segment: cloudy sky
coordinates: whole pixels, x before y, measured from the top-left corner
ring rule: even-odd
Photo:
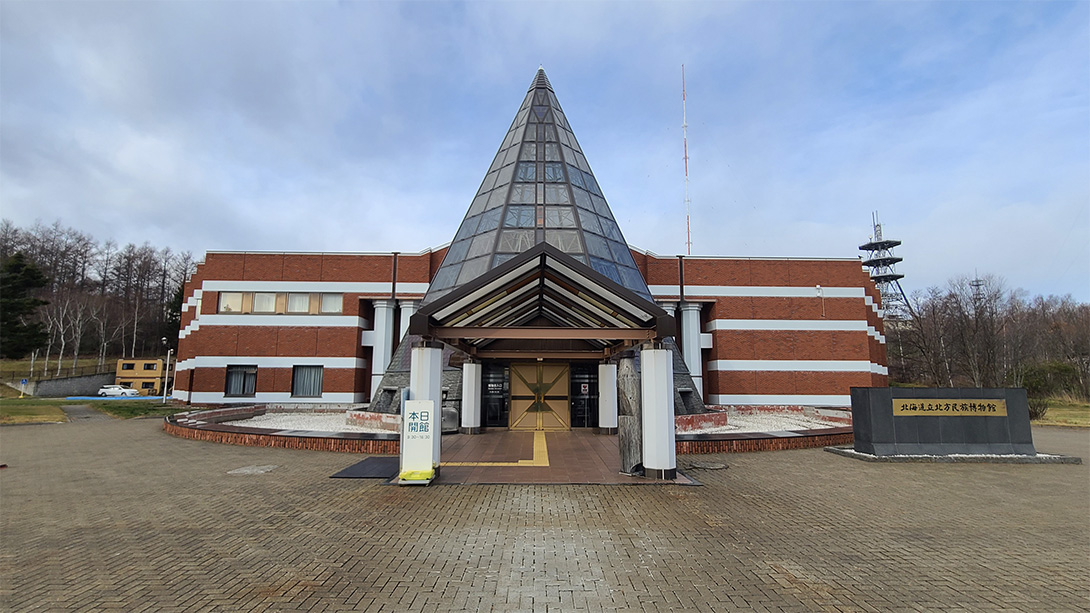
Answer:
[[[955,275],[996,274],[1033,294],[1068,294],[1090,302],[1090,2],[701,2],[466,2],[94,2],[4,1],[0,11],[0,215],[22,227],[59,220],[98,238],[191,250],[418,251],[450,241],[539,65],[543,65],[629,243],[665,256],[685,252],[681,65],[686,71],[694,255],[852,257],[871,234],[871,212],[878,211],[887,238],[899,238],[906,291],[942,284]]]

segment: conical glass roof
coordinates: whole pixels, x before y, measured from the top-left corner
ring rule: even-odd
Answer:
[[[610,279],[650,300],[650,294],[600,188],[563,112],[543,69],[539,69],[490,167],[431,284],[423,302],[434,300],[539,243],[546,242]]]

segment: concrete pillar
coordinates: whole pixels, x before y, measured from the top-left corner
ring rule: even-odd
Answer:
[[[408,330],[408,328],[411,316],[415,313],[418,303],[413,300],[400,300],[398,301],[400,308],[400,323],[398,339],[404,339]]]
[[[441,423],[442,397],[441,383],[442,367],[442,343],[422,341],[413,345],[411,353],[409,393],[411,400],[432,400],[439,413],[437,423]],[[436,435],[434,439],[434,454],[436,471],[439,471],[439,464],[441,436]]]
[[[702,371],[703,366],[700,337],[700,319],[701,303],[683,302],[681,306],[681,335],[683,358],[688,368],[698,395],[703,399]]]
[[[646,345],[640,355],[641,365],[641,397],[643,408],[642,422],[643,442],[643,463],[645,476],[658,479],[671,480],[676,479],[676,462],[672,352],[657,345]]]
[[[599,364],[598,371],[598,433],[610,435],[618,433],[618,425],[617,364]]]
[[[377,394],[386,369],[390,362],[392,354],[394,327],[394,300],[374,300],[373,304],[374,308],[374,342],[372,358],[372,370],[371,395],[373,400]]]
[[[464,434],[479,434],[481,430],[481,401],[482,365],[479,363],[463,362],[461,419],[460,432]]]

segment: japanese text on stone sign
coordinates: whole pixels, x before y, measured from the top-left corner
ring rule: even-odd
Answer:
[[[971,416],[1007,416],[1006,399],[893,399],[893,414],[899,416],[927,415],[946,416],[954,415]]]

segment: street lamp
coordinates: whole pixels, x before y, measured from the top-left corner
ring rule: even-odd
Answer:
[[[167,401],[170,365],[173,348],[168,348],[168,351],[166,359],[166,365],[163,374],[163,398],[162,402],[164,405]],[[162,337],[161,341],[165,346],[167,342],[167,337]]]

